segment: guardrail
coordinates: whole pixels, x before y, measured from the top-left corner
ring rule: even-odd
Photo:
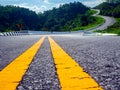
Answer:
[[[25,35],[29,35],[28,31],[24,30],[22,31],[18,31],[8,32],[4,32],[0,33],[0,36],[14,36]]]

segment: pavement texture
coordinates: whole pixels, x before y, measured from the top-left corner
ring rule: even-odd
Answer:
[[[116,36],[110,36],[112,37],[107,36],[99,37],[90,37],[88,36],[84,37],[74,36],[70,35],[72,36],[53,36],[53,38],[63,49],[79,63],[79,65],[83,67],[85,71],[89,73],[99,84],[100,85],[102,86],[104,90],[120,90],[120,37]]]
[[[75,60],[78,64],[84,68],[85,72],[89,73],[98,83],[101,87],[102,85],[103,90],[120,90],[120,37],[118,36],[81,36],[78,34],[74,35],[70,34],[72,35],[51,35],[52,38]],[[49,44],[47,37],[39,50],[37,54],[34,58],[25,75],[24,75],[22,80],[17,88],[17,90],[61,90],[61,86],[60,86],[58,77],[56,73],[56,70],[51,52]],[[30,47],[42,37],[41,35],[30,35],[28,36],[6,36],[8,37],[2,36],[0,38],[0,70],[1,70],[13,60],[17,57],[23,52]]]
[[[41,36],[30,36],[27,35],[23,36],[1,36],[0,39],[0,71],[13,60],[17,57],[27,49],[33,45],[33,44],[39,40]]]
[[[51,53],[49,44],[48,39],[45,39],[45,40],[40,50],[39,50],[37,55],[35,56],[33,61],[29,68],[29,70],[27,71],[25,76],[24,77],[17,90],[60,90],[60,86],[58,78],[56,73],[56,69],[54,63]]]

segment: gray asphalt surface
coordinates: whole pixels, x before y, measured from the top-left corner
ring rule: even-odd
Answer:
[[[105,90],[120,90],[120,37],[116,36],[106,36],[98,37],[96,36],[92,37],[87,36],[85,37],[74,35],[76,36],[70,35],[72,36],[68,35],[70,36],[53,36],[54,40],[70,55],[79,63],[79,65],[83,67],[85,71],[89,73],[103,88]]]
[[[39,40],[41,36],[34,36],[30,35],[32,36],[24,35],[26,36],[0,36],[0,71],[13,60],[17,57],[22,53],[24,52],[22,51],[24,51],[30,47],[32,46],[30,45],[32,45]]]
[[[115,18],[107,16],[96,15],[94,16],[98,16],[101,17],[105,19],[105,22],[101,25],[95,28],[88,30],[91,31],[92,31],[92,32],[96,30],[103,30],[108,29],[106,28],[112,25],[116,22]]]
[[[105,90],[120,90],[120,37],[118,36],[81,36],[78,34],[59,35],[61,34],[57,35],[51,35],[56,42],[70,55],[79,63],[79,65],[83,67],[85,71],[89,73],[103,88]],[[17,88],[17,90],[60,90],[59,80],[57,77],[56,70],[53,59],[50,49],[48,39],[45,39],[45,40],[34,59],[25,75]],[[24,51],[40,39],[42,37],[39,35],[30,35],[28,36],[6,36],[8,37],[2,36],[0,38],[0,68],[1,70],[15,58],[21,54]]]
[[[108,29],[106,28],[114,24],[115,24],[116,20],[116,19],[112,17],[99,15],[100,14],[100,10],[98,9],[91,9],[97,11],[97,13],[92,16],[96,16],[104,18],[105,22],[102,24],[94,28],[89,30],[90,31],[92,32],[96,30],[103,30]]]
[[[56,71],[53,59],[51,53],[49,44],[48,39],[46,39],[41,48],[38,52],[38,53],[35,57],[32,63],[29,68],[29,69],[26,73],[26,75],[24,77],[17,90],[60,90],[60,86],[59,81],[57,77]]]
[[[115,18],[107,16],[99,16],[105,19],[105,23],[96,29],[98,30],[102,30],[107,29],[107,27],[112,25],[116,22]]]

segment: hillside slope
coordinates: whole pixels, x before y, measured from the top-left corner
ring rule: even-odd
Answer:
[[[25,8],[23,8],[12,6],[0,6],[0,31],[2,32],[4,31],[19,30],[18,28],[18,24],[23,24],[23,29],[33,29],[37,27],[35,26],[38,22],[38,15],[36,13]]]
[[[28,9],[19,7],[11,6],[0,6],[0,32],[9,31],[14,31],[19,30],[18,25],[21,24],[23,30],[35,30],[40,31],[38,30],[47,31],[62,31],[79,30],[80,28],[81,27],[86,26],[92,23],[96,22],[96,18],[90,15],[94,14],[90,11],[90,8],[86,7],[86,6],[79,2],[74,2],[72,3],[62,5],[58,8],[54,8],[51,10],[45,11],[44,13],[40,13],[36,14],[35,12],[31,11]]]
[[[100,14],[102,15],[115,17],[117,22],[113,25],[108,27],[107,29],[103,30],[104,31],[99,30],[96,32],[109,33],[114,33],[120,35],[120,3],[110,3],[104,2],[106,3],[103,3],[95,7],[96,9],[100,9]]]
[[[109,3],[105,2],[95,7],[96,9],[100,9],[100,14],[103,15],[107,16],[120,17],[120,3]]]

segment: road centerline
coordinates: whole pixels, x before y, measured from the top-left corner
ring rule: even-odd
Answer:
[[[27,50],[24,52],[14,60],[0,72],[0,90],[16,90],[16,88],[19,83],[22,79],[23,76],[27,70],[33,59],[37,52],[41,46],[45,38],[46,37],[42,37],[42,38]]]
[[[50,44],[51,50],[54,60],[57,72],[61,87],[62,90],[103,90],[98,84],[88,73],[84,72],[83,68],[80,66],[79,65],[76,61],[75,63],[75,60],[64,51],[49,35],[48,37]]]

